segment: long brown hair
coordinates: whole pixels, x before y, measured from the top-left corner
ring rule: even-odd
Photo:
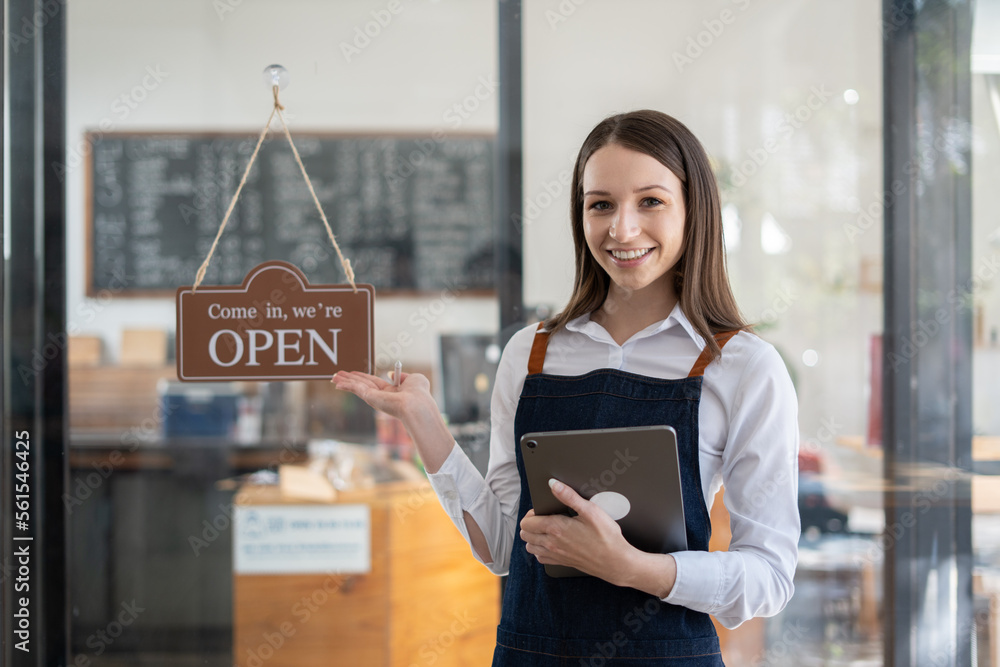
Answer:
[[[728,280],[723,242],[720,199],[717,183],[705,150],[688,128],[669,115],[653,110],[639,110],[606,118],[594,128],[583,143],[577,158],[571,185],[571,219],[575,253],[575,281],[573,293],[565,309],[546,322],[546,329],[554,332],[571,320],[600,308],[608,294],[610,278],[589,251],[583,228],[583,173],[588,160],[597,150],[611,143],[651,156],[672,171],[682,183],[686,214],[682,255],[674,269],[675,287],[681,307],[697,332],[704,338],[715,358],[722,352],[712,335],[723,331],[751,329],[740,314]]]

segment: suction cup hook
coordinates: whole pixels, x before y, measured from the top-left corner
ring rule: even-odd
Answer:
[[[266,86],[270,88],[277,86],[279,90],[284,90],[288,85],[290,81],[290,75],[287,69],[279,64],[273,64],[266,67],[263,72],[263,78]]]

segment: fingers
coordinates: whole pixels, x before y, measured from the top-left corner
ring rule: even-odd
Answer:
[[[393,406],[398,404],[403,395],[401,387],[394,387],[384,380],[367,374],[354,372],[350,373],[340,372],[334,376],[333,381],[337,389],[353,393],[374,408],[392,414]]]
[[[520,538],[524,541],[527,552],[537,556],[550,554],[549,549],[552,543],[552,541],[547,534],[528,531],[522,528],[520,532]]]
[[[375,376],[359,372],[339,372],[332,377],[332,381],[338,389],[349,391],[363,398],[372,391],[381,391],[391,387],[392,385],[386,381]]]
[[[388,381],[375,375],[370,374],[357,371],[338,371],[332,379],[336,382],[340,380],[348,380],[370,385],[378,389],[383,389],[391,385]]]
[[[586,515],[591,511],[592,503],[581,496],[569,486],[553,478],[549,480],[549,486],[555,498],[573,510],[579,515]]]

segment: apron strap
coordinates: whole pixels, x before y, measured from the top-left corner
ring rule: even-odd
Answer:
[[[702,377],[705,369],[711,361],[711,349],[706,345],[697,359],[694,365],[689,373],[688,377]],[[728,331],[716,333],[714,337],[721,350],[729,340],[737,334],[739,330]]]
[[[550,332],[544,331],[544,322],[540,322],[535,335],[528,362],[528,374],[538,374],[542,373],[547,347],[549,342]]]
[[[544,331],[544,322],[540,322],[536,331],[529,357],[527,370],[529,375],[542,373],[545,358],[551,332]],[[699,377],[703,375],[705,369],[711,361],[710,349],[707,345],[701,353],[689,373],[688,377]],[[724,347],[729,340],[737,334],[739,330],[716,333],[714,337],[720,348]]]

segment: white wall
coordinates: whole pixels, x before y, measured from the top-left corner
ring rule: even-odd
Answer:
[[[857,235],[858,209],[876,205],[881,191],[881,38],[878,3],[865,0],[809,4],[787,0],[525,0],[524,16],[525,284],[525,303],[561,307],[570,293],[573,268],[565,181],[580,143],[593,125],[609,113],[649,106],[675,115],[691,127],[720,166],[738,169],[771,138],[777,147],[740,187],[724,188],[723,201],[736,205],[742,221],[741,244],[728,255],[732,280],[743,311],[786,356],[799,388],[803,437],[814,438],[829,418],[839,425],[838,436],[864,432],[868,337],[881,330],[881,293],[858,285],[863,265],[880,274],[881,215]],[[497,73],[495,1],[491,0],[400,0],[401,12],[349,63],[340,49],[377,12],[388,10],[389,0],[218,0],[93,0],[69,3],[69,165],[79,161],[83,132],[105,123],[113,130],[217,130],[258,132],[271,107],[260,73],[265,65],[278,61],[292,71],[292,84],[282,95],[295,131],[326,130],[427,131],[452,128],[444,113]],[[174,327],[172,300],[114,298],[108,304],[85,298],[84,173],[78,164],[69,171],[68,321],[80,331],[103,335],[113,359],[123,327]],[[447,305],[432,331],[496,330],[496,300],[463,296]],[[375,323],[381,347],[412,331],[407,322],[436,301],[435,294],[425,298],[380,298]],[[787,254],[769,255],[761,249],[760,234],[765,213],[776,219],[791,243]],[[461,125],[460,131],[496,132],[496,99],[490,98]],[[115,101],[143,84],[149,66],[168,74],[133,110]],[[833,94],[790,133],[782,118],[801,110],[816,87]],[[434,337],[418,336],[403,355],[413,365],[432,362]],[[977,239],[997,226],[984,221],[994,208],[976,184]],[[850,106],[842,95],[847,88],[858,91],[858,103]],[[807,349],[819,354],[815,367],[802,362]],[[995,135],[984,136],[995,163]],[[988,108],[977,89],[977,111]],[[985,295],[994,304],[997,290]]]
[[[399,0],[395,3],[354,0],[216,0],[92,0],[67,3],[68,11],[68,241],[67,245],[68,323],[71,331],[102,335],[111,360],[116,358],[123,328],[175,328],[173,299],[87,298],[85,274],[84,132],[88,130],[213,130],[259,132],[271,110],[271,96],[260,75],[266,65],[277,62],[289,69],[293,81],[281,95],[293,133],[322,130],[443,131],[496,132],[496,100],[486,99],[456,127],[452,106],[474,94],[482,79],[494,80],[497,71],[495,6],[491,0]],[[453,301],[450,294],[419,298],[379,297],[375,326],[379,349],[409,332],[414,342],[401,355],[408,364],[431,364],[435,337],[415,335],[410,317],[430,321],[421,311],[435,313],[430,331],[494,331],[498,324],[495,299],[463,296]],[[359,54],[345,56],[341,44],[355,41],[356,31],[377,18],[391,19]]]
[[[868,338],[881,330],[881,293],[859,290],[858,277],[862,263],[878,268],[881,255],[880,215],[871,230],[851,238],[846,230],[857,218],[850,210],[874,202],[881,191],[881,42],[879,4],[866,0],[820,3],[782,1],[711,0],[698,2],[643,0],[604,2],[528,0],[525,12],[525,209],[535,213],[524,243],[525,300],[561,306],[570,293],[574,262],[568,226],[569,195],[565,187],[550,204],[561,171],[571,169],[578,146],[595,123],[609,114],[644,107],[657,108],[681,119],[701,139],[712,158],[721,166],[738,167],[773,138],[776,147],[741,187],[723,189],[723,201],[737,206],[742,222],[742,243],[729,254],[730,277],[742,309],[750,320],[764,323],[760,333],[782,351],[797,380],[803,437],[830,443],[822,424],[836,422],[836,436],[864,434]],[[768,213],[776,219],[792,243],[787,254],[767,255],[760,244],[762,219]],[[832,94],[790,133],[781,118],[800,110],[817,87]],[[802,360],[807,349],[818,352],[819,362],[810,368]],[[859,103],[849,106],[842,95],[847,88],[858,91]]]

